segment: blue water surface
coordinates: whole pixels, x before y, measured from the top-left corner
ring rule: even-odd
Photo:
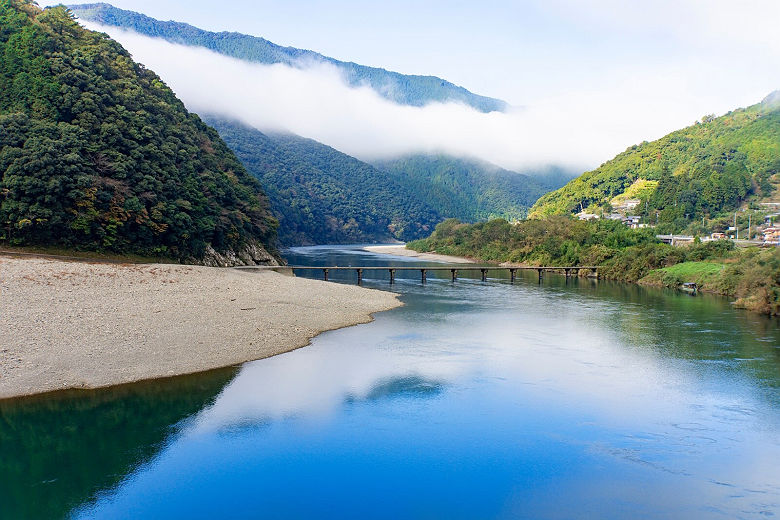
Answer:
[[[512,285],[507,280],[463,278],[453,283],[432,273],[423,286],[417,272],[401,273],[395,287],[405,306],[375,315],[375,322],[319,335],[307,348],[245,365],[200,408],[171,425],[163,441],[111,485],[106,485],[68,511],[72,518],[341,518],[563,518],[766,518],[780,513],[780,329],[774,320],[731,309],[726,300],[584,279],[570,280],[550,274],[539,284],[534,273]],[[292,264],[377,265],[392,262],[408,266],[413,260],[375,255],[342,246],[294,249],[287,256]],[[366,272],[366,287],[389,288],[386,272]],[[354,272],[331,273],[338,282],[354,283]]]

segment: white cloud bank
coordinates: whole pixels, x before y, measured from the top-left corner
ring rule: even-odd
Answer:
[[[261,65],[230,58],[201,48],[178,45],[119,29],[87,23],[87,27],[107,33],[124,45],[135,59],[158,73],[193,112],[219,114],[239,120],[261,130],[288,131],[317,140],[363,160],[392,157],[417,152],[440,152],[481,158],[511,169],[555,164],[585,169],[596,166],[632,144],[658,137],[673,129],[693,123],[696,118],[710,111],[705,97],[679,94],[687,92],[682,71],[655,72],[652,78],[605,78],[604,87],[592,92],[572,92],[562,96],[539,100],[532,106],[509,113],[481,113],[464,105],[435,103],[421,108],[398,105],[383,98],[371,89],[349,87],[334,67],[319,64],[303,69],[279,65]],[[674,96],[657,96],[661,85],[675,84]]]

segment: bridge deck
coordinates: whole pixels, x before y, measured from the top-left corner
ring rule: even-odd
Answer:
[[[330,271],[337,271],[352,270],[356,272],[358,285],[362,283],[364,271],[376,271],[385,270],[389,272],[391,285],[395,282],[396,271],[421,271],[421,283],[426,283],[428,271],[450,271],[452,281],[456,281],[459,271],[480,271],[482,281],[486,281],[488,271],[509,271],[511,283],[515,282],[517,270],[537,270],[540,284],[544,271],[564,272],[567,279],[575,272],[587,270],[597,276],[599,266],[478,266],[459,264],[452,265],[418,266],[242,266],[238,269],[264,269],[277,270],[282,269],[289,270],[294,274],[296,270],[320,270],[323,274],[323,279],[327,281]]]
[[[515,270],[534,270],[553,271],[576,270],[596,270],[600,268],[599,266],[490,266],[475,266],[467,264],[456,264],[448,266],[297,266],[293,265],[271,266],[238,266],[237,269],[279,269],[284,268],[298,270],[321,270],[325,269],[332,270],[395,270],[399,271],[404,270],[450,271],[452,270],[463,271],[502,270],[508,271]]]

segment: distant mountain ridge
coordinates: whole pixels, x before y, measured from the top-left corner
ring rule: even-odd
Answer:
[[[120,9],[106,3],[92,3],[68,6],[75,15],[84,20],[131,30],[143,35],[164,39],[173,43],[203,47],[225,55],[248,61],[267,64],[284,64],[295,67],[310,63],[326,63],[337,67],[344,75],[351,86],[368,85],[385,98],[399,104],[419,107],[434,102],[455,102],[462,103],[482,112],[505,111],[509,105],[501,100],[475,94],[462,87],[435,76],[407,75],[387,70],[334,59],[313,51],[277,45],[263,38],[234,32],[209,32],[185,23],[170,21],[160,21],[136,12]]]
[[[250,173],[257,178],[270,199],[271,209],[279,221],[279,240],[284,246],[338,243],[359,243],[414,239],[429,235],[442,218],[429,202],[420,197],[409,184],[352,157],[316,141],[291,134],[267,134],[238,122],[221,117],[207,114],[202,117],[218,131],[227,144],[231,147]]]
[[[444,155],[417,155],[370,165],[316,141],[291,134],[267,133],[218,115],[202,114],[203,119],[217,130],[252,175],[256,177],[270,200],[272,211],[279,221],[279,240],[284,246],[336,243],[377,242],[392,240],[411,240],[427,236],[436,224],[450,216],[470,223],[497,217],[515,220],[523,218],[532,204],[540,195],[563,185],[572,176],[565,171],[554,169],[538,172],[539,178],[505,170],[484,161],[457,158]]]
[[[295,135],[262,132],[218,114],[203,114],[204,119],[214,127],[268,194],[272,211],[279,221],[278,237],[283,246],[416,239],[429,234],[437,223],[450,216],[471,223],[495,217],[517,220],[525,217],[531,205],[543,194],[564,185],[573,175],[551,166],[531,176],[505,170],[485,161],[448,156],[419,154],[380,162],[373,166],[316,141]],[[280,47],[260,38],[233,33],[212,33],[179,22],[164,22],[102,3],[73,6],[71,12],[85,20],[132,30],[141,34],[181,44],[200,46],[234,57],[264,63],[283,63],[298,67],[303,60],[317,59],[358,71],[353,77],[355,85],[367,81],[361,74],[368,70],[374,86],[390,77],[403,82],[402,88],[383,89],[413,97],[393,101],[419,105],[446,96],[452,99],[452,85],[437,78],[409,77],[352,64],[345,64],[309,51]],[[500,108],[477,103],[477,108],[485,111]],[[419,80],[438,81],[433,90]],[[458,88],[457,93],[475,96],[469,92]]]
[[[399,182],[408,186],[437,210],[444,218],[456,218],[463,222],[474,222],[495,218],[503,218],[511,221],[525,218],[529,209],[539,197],[551,190],[561,187],[574,176],[562,170],[551,168],[530,175],[506,170],[486,161],[439,155],[412,155],[397,159],[373,162],[377,168],[392,173]]]

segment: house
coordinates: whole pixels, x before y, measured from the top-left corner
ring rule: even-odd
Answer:
[[[766,225],[772,226],[773,225],[775,220],[779,220],[780,222],[780,213],[772,213],[774,214],[769,214],[764,217],[764,221]]]
[[[780,241],[780,227],[768,227],[763,230],[763,240],[765,244],[772,244],[777,245]]]
[[[694,236],[675,235],[656,235],[656,238],[662,242],[673,245],[683,245],[693,243],[694,240]]]
[[[626,216],[626,217],[622,219],[623,223],[628,227],[634,229],[638,228],[640,226],[641,216]]]
[[[594,214],[585,212],[586,211],[581,211],[581,212],[577,214],[578,219],[581,220],[596,220],[600,218],[599,215]]]

